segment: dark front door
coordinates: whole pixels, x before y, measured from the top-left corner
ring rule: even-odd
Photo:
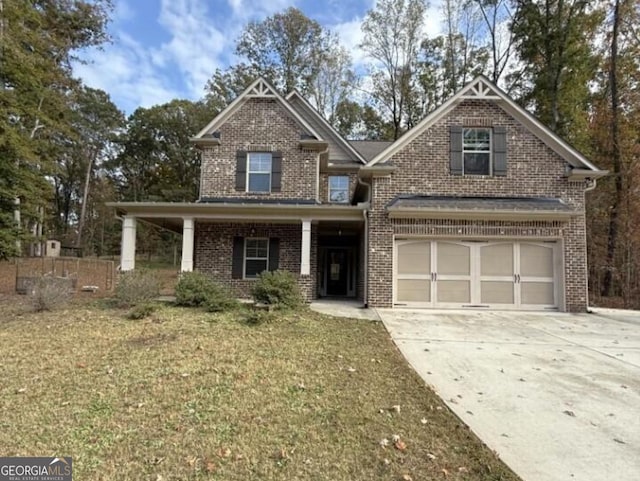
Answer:
[[[332,296],[346,296],[348,292],[348,276],[349,266],[347,253],[347,249],[327,249],[326,264],[325,268],[327,283],[327,295]]]

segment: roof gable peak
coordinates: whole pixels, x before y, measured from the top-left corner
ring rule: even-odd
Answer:
[[[211,134],[227,121],[230,116],[248,100],[253,99],[271,99],[281,104],[290,115],[306,130],[308,134],[315,136],[319,140],[323,140],[319,134],[294,110],[287,100],[284,99],[268,81],[260,77],[253,82],[225,108],[206,126],[191,140],[196,141],[201,139],[208,134]]]

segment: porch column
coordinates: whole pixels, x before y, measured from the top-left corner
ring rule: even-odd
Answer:
[[[311,219],[302,219],[302,230],[301,253],[301,258],[300,275],[310,275],[311,243]]]
[[[193,270],[193,261],[194,239],[194,219],[190,217],[185,217],[183,220],[183,231],[182,248],[181,271],[184,272],[189,272]]]
[[[132,216],[124,216],[123,221],[122,239],[121,248],[121,271],[127,271],[135,269],[136,236],[136,218]]]

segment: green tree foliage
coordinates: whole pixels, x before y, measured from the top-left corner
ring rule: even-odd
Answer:
[[[0,184],[0,228],[3,233],[0,237],[0,259],[20,253],[20,241],[34,225],[42,222],[42,212],[52,194],[51,184],[45,180],[55,169],[54,163],[59,147],[58,142],[61,136],[70,135],[68,93],[78,83],[71,77],[71,63],[75,51],[81,48],[99,44],[106,40],[106,24],[110,5],[107,1],[55,0],[16,0],[2,3],[0,39],[0,132],[0,157],[3,171],[6,175]]]
[[[590,96],[589,85],[596,69],[598,60],[594,46],[591,42],[602,20],[602,12],[594,3],[587,0],[518,0],[519,8],[512,27],[517,51],[521,62],[523,86],[521,102],[533,110],[540,120],[561,136],[584,150],[588,147],[587,115]]]
[[[189,140],[216,115],[217,111],[211,111],[204,102],[193,102],[186,100],[174,100],[169,103],[148,108],[138,108],[127,120],[127,130],[120,140],[122,151],[110,166],[121,200],[140,201],[150,200],[157,201],[192,202],[198,198],[199,182],[200,154]]]
[[[237,43],[236,54],[245,59],[252,68],[267,78],[281,91],[287,93],[295,89],[305,94],[311,93],[313,83],[319,72],[321,63],[332,42],[331,35],[317,22],[310,19],[297,8],[291,7],[281,13],[277,13],[260,22],[251,22],[246,26]]]

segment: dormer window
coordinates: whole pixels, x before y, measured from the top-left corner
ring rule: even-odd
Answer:
[[[267,193],[271,191],[272,156],[270,152],[248,152],[247,179],[247,192],[254,192]]]
[[[463,128],[463,175],[491,175],[492,171],[491,164],[491,129],[485,128]]]

